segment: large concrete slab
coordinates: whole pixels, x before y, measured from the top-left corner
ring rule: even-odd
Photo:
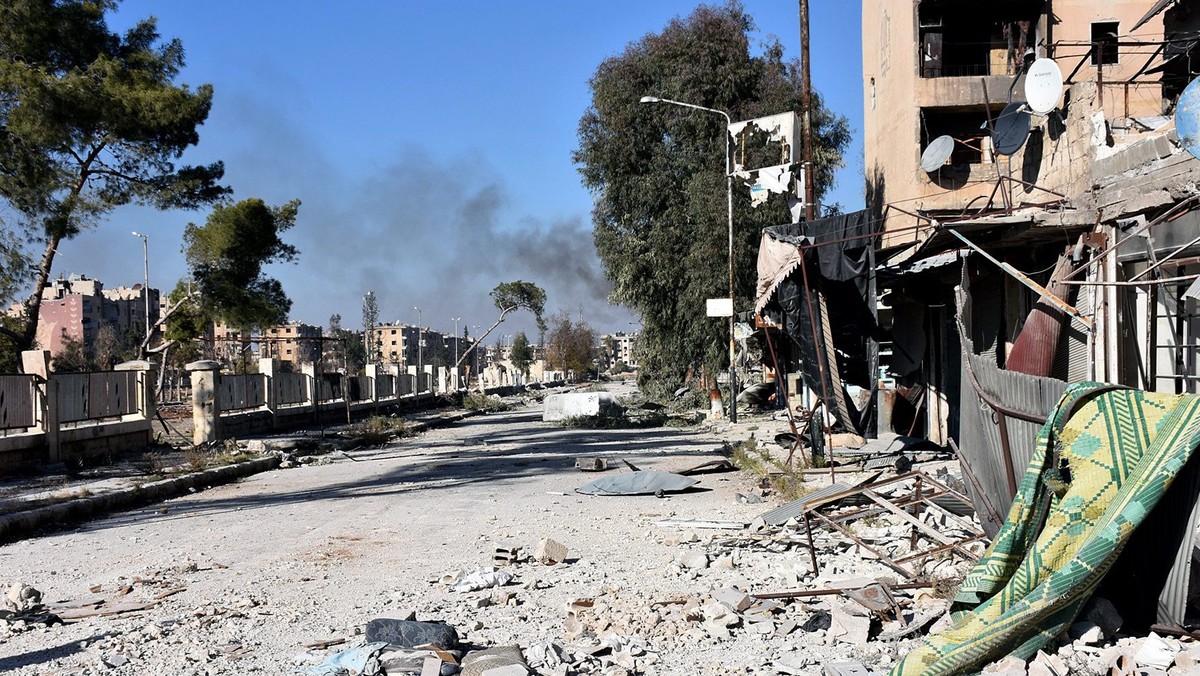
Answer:
[[[552,394],[546,397],[544,402],[543,421],[548,422],[554,422],[576,417],[615,416],[621,415],[623,408],[616,398],[609,392],[579,392],[575,393]]]

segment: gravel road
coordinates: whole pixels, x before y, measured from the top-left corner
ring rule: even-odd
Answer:
[[[693,535],[674,533],[651,523],[664,517],[749,520],[766,506],[739,504],[734,495],[754,488],[742,473],[706,474],[695,491],[667,497],[590,497],[571,492],[596,476],[574,469],[575,457],[595,455],[630,460],[643,469],[680,470],[719,457],[720,444],[713,436],[686,429],[608,430],[565,429],[541,422],[539,407],[476,418],[327,463],[265,473],[236,483],[0,548],[0,569],[6,582],[23,582],[41,590],[48,605],[105,598],[107,608],[153,603],[142,611],[87,618],[60,626],[0,627],[0,674],[208,674],[291,673],[361,639],[363,624],[378,616],[450,621],[473,646],[564,642],[569,601],[603,598],[602,606],[629,611],[611,618],[634,639],[638,673],[725,673],[755,670],[788,645],[755,637],[718,642],[699,629],[673,637],[679,626],[644,622],[650,602],[706,592],[740,576],[736,566],[696,570],[675,563]],[[448,573],[490,565],[496,545],[520,545],[528,552],[545,536],[570,548],[569,562],[550,567],[531,562],[514,566],[513,600],[492,606],[490,592],[457,593],[437,580]],[[304,645],[333,638],[348,642],[327,650],[307,650]],[[624,673],[610,661],[604,673]]]

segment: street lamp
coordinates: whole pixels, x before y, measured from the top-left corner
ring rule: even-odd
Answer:
[[[148,273],[148,235],[140,233],[136,231],[131,231],[131,235],[142,238],[143,244],[144,272],[144,286],[143,290],[144,300],[145,326],[145,337],[140,352],[144,356],[149,343],[150,335],[149,292]]]
[[[423,373],[423,331],[421,326],[422,322],[421,315],[421,311],[419,307],[414,306],[413,309],[417,311],[418,315],[418,374]]]
[[[455,348],[454,367],[454,384],[456,389],[459,389],[459,375],[460,371],[459,364],[459,343],[460,337],[458,331],[458,323],[461,321],[461,317],[451,318],[455,325],[454,344]]]
[[[732,124],[729,114],[723,111],[693,104],[650,96],[642,96],[639,103],[663,103],[698,110],[723,116],[726,120],[725,139],[725,172],[727,179],[728,252],[728,282],[731,311],[729,322],[729,374],[730,396],[729,414],[731,423],[737,423],[736,397],[737,393],[735,361],[734,315],[733,308],[735,296],[734,279],[733,230],[733,176],[731,162],[729,128]]]

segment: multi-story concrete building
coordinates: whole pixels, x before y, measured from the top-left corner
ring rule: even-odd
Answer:
[[[66,278],[56,279],[44,290],[39,315],[37,342],[40,348],[48,350],[53,354],[60,353],[68,341],[81,341],[86,348],[93,348],[101,327],[110,326],[119,338],[135,332],[143,337],[146,322],[147,292],[141,284],[105,290],[101,281],[75,275]],[[149,288],[150,325],[156,324],[159,314],[159,291]]]
[[[626,367],[636,370],[638,366],[633,349],[638,336],[637,333],[628,334],[620,332],[600,336],[600,343],[597,350],[599,357],[603,362],[600,367],[604,370],[609,370],[618,363],[623,363]]]
[[[262,349],[260,351],[261,356],[269,356],[296,366],[303,363],[314,363],[320,360],[323,352],[322,338],[323,332],[322,327],[296,322],[272,327],[263,331],[261,338]]]

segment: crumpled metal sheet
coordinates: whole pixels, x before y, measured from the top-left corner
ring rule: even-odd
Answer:
[[[602,477],[576,489],[577,493],[592,495],[641,495],[683,491],[697,483],[697,479],[678,474],[655,471],[638,471]]]

